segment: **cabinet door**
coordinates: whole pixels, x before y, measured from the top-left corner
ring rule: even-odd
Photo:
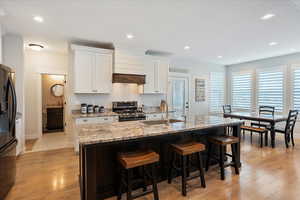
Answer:
[[[169,67],[169,63],[165,61],[158,61],[158,65],[156,66],[157,70],[157,75],[156,73],[157,81],[157,90],[156,88],[157,93],[160,93],[165,94],[167,92],[168,78]]]
[[[96,93],[111,93],[112,89],[112,54],[104,54],[96,53],[95,56],[95,63],[93,71],[93,92]]]
[[[74,54],[74,74],[74,93],[91,93],[92,91],[92,69],[94,65],[94,55],[88,52],[82,51],[75,51]]]
[[[148,94],[155,93],[156,87],[156,77],[155,62],[152,60],[145,60],[144,69],[146,76],[146,83],[144,85],[144,93]]]

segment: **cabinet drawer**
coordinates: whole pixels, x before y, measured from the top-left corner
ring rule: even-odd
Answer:
[[[158,120],[163,119],[164,114],[162,113],[157,113],[155,114],[146,114],[146,120]]]
[[[86,118],[82,118],[76,119],[76,124],[85,124],[100,123],[110,123],[118,121],[117,117],[115,116],[112,116],[108,117],[96,117]]]

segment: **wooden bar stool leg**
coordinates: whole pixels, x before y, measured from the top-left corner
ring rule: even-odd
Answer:
[[[182,195],[185,196],[186,196],[186,156],[181,156],[181,164],[182,180]]]
[[[144,186],[143,184],[143,190],[144,192],[147,191],[147,185],[146,170],[146,166],[143,166],[142,169],[143,179],[144,183],[143,181]]]
[[[221,173],[221,180],[224,180],[225,179],[225,175],[224,162],[224,153],[225,155],[224,150],[224,146],[222,145],[220,145],[220,157],[219,162]]]
[[[132,182],[131,184],[132,178],[132,169],[127,169],[127,200],[131,200],[133,199],[132,196]]]
[[[123,171],[124,170],[120,169],[120,179],[117,195],[117,200],[121,200],[122,196],[123,184],[124,178]]]
[[[232,159],[234,166],[236,175],[237,174],[239,174],[239,169],[238,165],[236,161],[237,153],[235,144],[231,144],[232,154]]]
[[[185,156],[187,157],[187,174],[186,172],[188,178],[190,175],[191,161],[191,155],[190,155]]]
[[[171,154],[171,158],[168,171],[168,183],[171,184],[172,180],[172,176],[173,166],[175,159],[175,154],[173,151]]]
[[[156,177],[157,179],[156,172],[156,165],[154,164],[153,163],[151,167],[152,171],[151,169],[152,173],[152,177],[151,180],[152,178],[152,183],[154,198],[155,200],[159,200],[157,185],[157,182]]]
[[[260,146],[262,149],[263,145],[263,133],[260,133]]]
[[[208,171],[209,169],[210,164],[210,160],[212,153],[212,145],[209,141],[208,145],[208,149],[206,162],[206,166],[205,170]]]
[[[268,146],[268,132],[265,132],[265,146]]]
[[[197,155],[198,166],[200,174],[201,185],[204,189],[206,187],[205,178],[204,176],[203,163],[202,157],[200,152],[198,152]]]

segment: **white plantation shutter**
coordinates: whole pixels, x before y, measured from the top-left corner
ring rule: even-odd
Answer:
[[[299,110],[300,110],[300,68],[297,68],[293,70],[293,108]]]
[[[225,77],[225,73],[223,72],[213,72],[211,73],[210,74],[210,79],[209,102],[209,108],[210,112],[222,112],[222,107],[224,104],[224,93]]]
[[[252,81],[252,76],[251,72],[246,72],[242,73],[233,73],[232,76],[232,107],[237,109],[241,109],[250,110],[251,108],[251,101]]]
[[[282,112],[283,110],[283,87],[284,75],[282,70],[280,69],[273,69],[275,70],[259,71],[258,72],[258,106],[263,105],[270,106],[274,106],[276,111],[278,112]]]

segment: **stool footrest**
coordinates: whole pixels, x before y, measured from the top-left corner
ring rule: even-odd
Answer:
[[[132,198],[135,199],[148,194],[153,193],[153,189],[149,189],[151,190],[144,191],[140,193],[132,195]]]
[[[187,181],[197,178],[201,176],[200,174],[197,174],[192,176],[186,177],[186,179]]]

